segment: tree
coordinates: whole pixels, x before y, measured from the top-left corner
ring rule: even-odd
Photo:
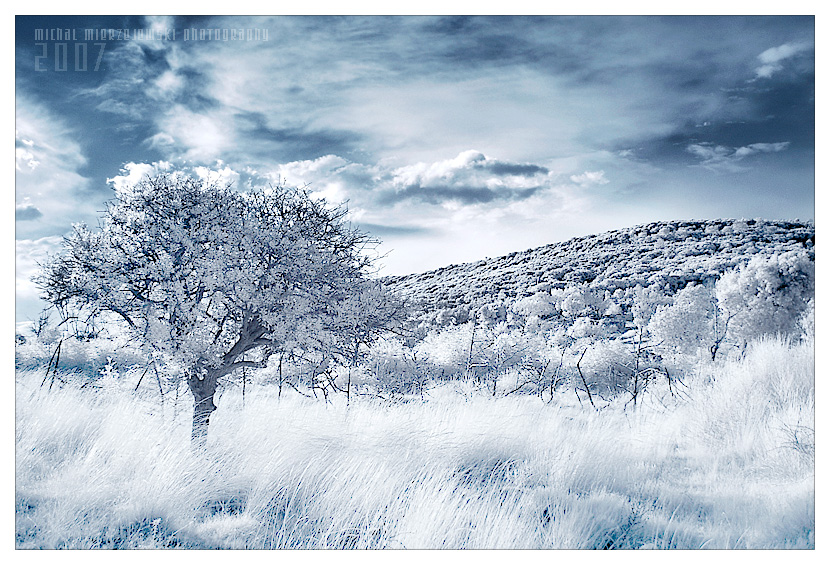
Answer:
[[[351,394],[351,372],[358,364],[361,358],[361,348],[366,349],[381,336],[388,332],[401,333],[401,324],[405,318],[407,307],[403,300],[391,293],[378,280],[364,280],[354,285],[349,294],[334,305],[334,316],[330,316],[325,328],[330,337],[327,344],[322,348],[328,356],[335,358],[348,367],[347,381],[345,391],[348,404]]]
[[[66,317],[73,315],[92,317],[111,314],[150,351],[177,364],[195,399],[192,433],[194,445],[204,444],[219,382],[245,367],[263,367],[272,354],[304,348],[317,348],[334,339],[348,339],[342,333],[361,324],[338,322],[339,307],[358,288],[363,288],[371,259],[363,252],[374,240],[347,224],[345,207],[329,208],[324,201],[313,199],[305,190],[280,187],[242,192],[175,174],[145,179],[132,187],[118,190],[104,212],[99,231],[79,224],[65,242],[64,254],[50,260],[36,280],[47,299]]]
[[[730,319],[727,331],[728,338],[737,345],[744,346],[752,339],[764,335],[787,335],[800,333],[799,322],[815,296],[815,260],[811,250],[796,250],[755,257],[745,265],[722,275],[715,287],[718,305],[723,317]]]
[[[717,337],[715,333],[712,303],[713,299],[712,290],[704,285],[690,283],[674,295],[672,304],[659,306],[647,325],[648,332],[654,341],[673,354],[689,355],[696,353],[699,348],[708,343],[717,343]]]

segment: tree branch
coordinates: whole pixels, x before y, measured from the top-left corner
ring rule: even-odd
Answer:
[[[221,367],[215,370],[211,371],[213,377],[217,379],[231,373],[237,369],[245,367],[260,368],[265,368],[267,364],[267,360],[257,361],[250,361],[245,360],[241,361],[238,361]]]

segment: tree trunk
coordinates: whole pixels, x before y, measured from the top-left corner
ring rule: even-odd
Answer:
[[[217,408],[213,401],[214,395],[216,391],[216,385],[217,379],[208,372],[203,379],[199,379],[196,373],[188,378],[188,385],[194,397],[194,408],[192,426],[191,445],[195,448],[200,448],[204,447],[207,438],[210,416]]]

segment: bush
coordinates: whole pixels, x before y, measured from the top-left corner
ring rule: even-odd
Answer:
[[[716,291],[719,307],[728,323],[728,338],[735,344],[742,347],[752,340],[763,336],[800,334],[799,322],[815,295],[815,263],[811,253],[807,251],[790,251],[766,257],[755,257],[742,267],[724,274],[716,284]]]

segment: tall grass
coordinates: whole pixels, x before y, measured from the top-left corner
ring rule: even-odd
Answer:
[[[219,400],[206,450],[197,454],[189,446],[189,397],[161,406],[149,387],[145,397],[132,391],[136,378],[98,380],[98,390],[67,384],[49,391],[40,387],[42,372],[22,371],[17,373],[16,488],[16,538],[21,548],[814,548],[813,345],[769,340],[753,344],[743,359],[702,366],[679,398],[623,409],[622,401],[598,410],[515,395],[495,399],[449,383],[431,389],[426,399],[392,403],[361,398],[347,406],[341,397],[327,404],[261,386],[247,388],[244,403],[239,390],[228,390]]]

